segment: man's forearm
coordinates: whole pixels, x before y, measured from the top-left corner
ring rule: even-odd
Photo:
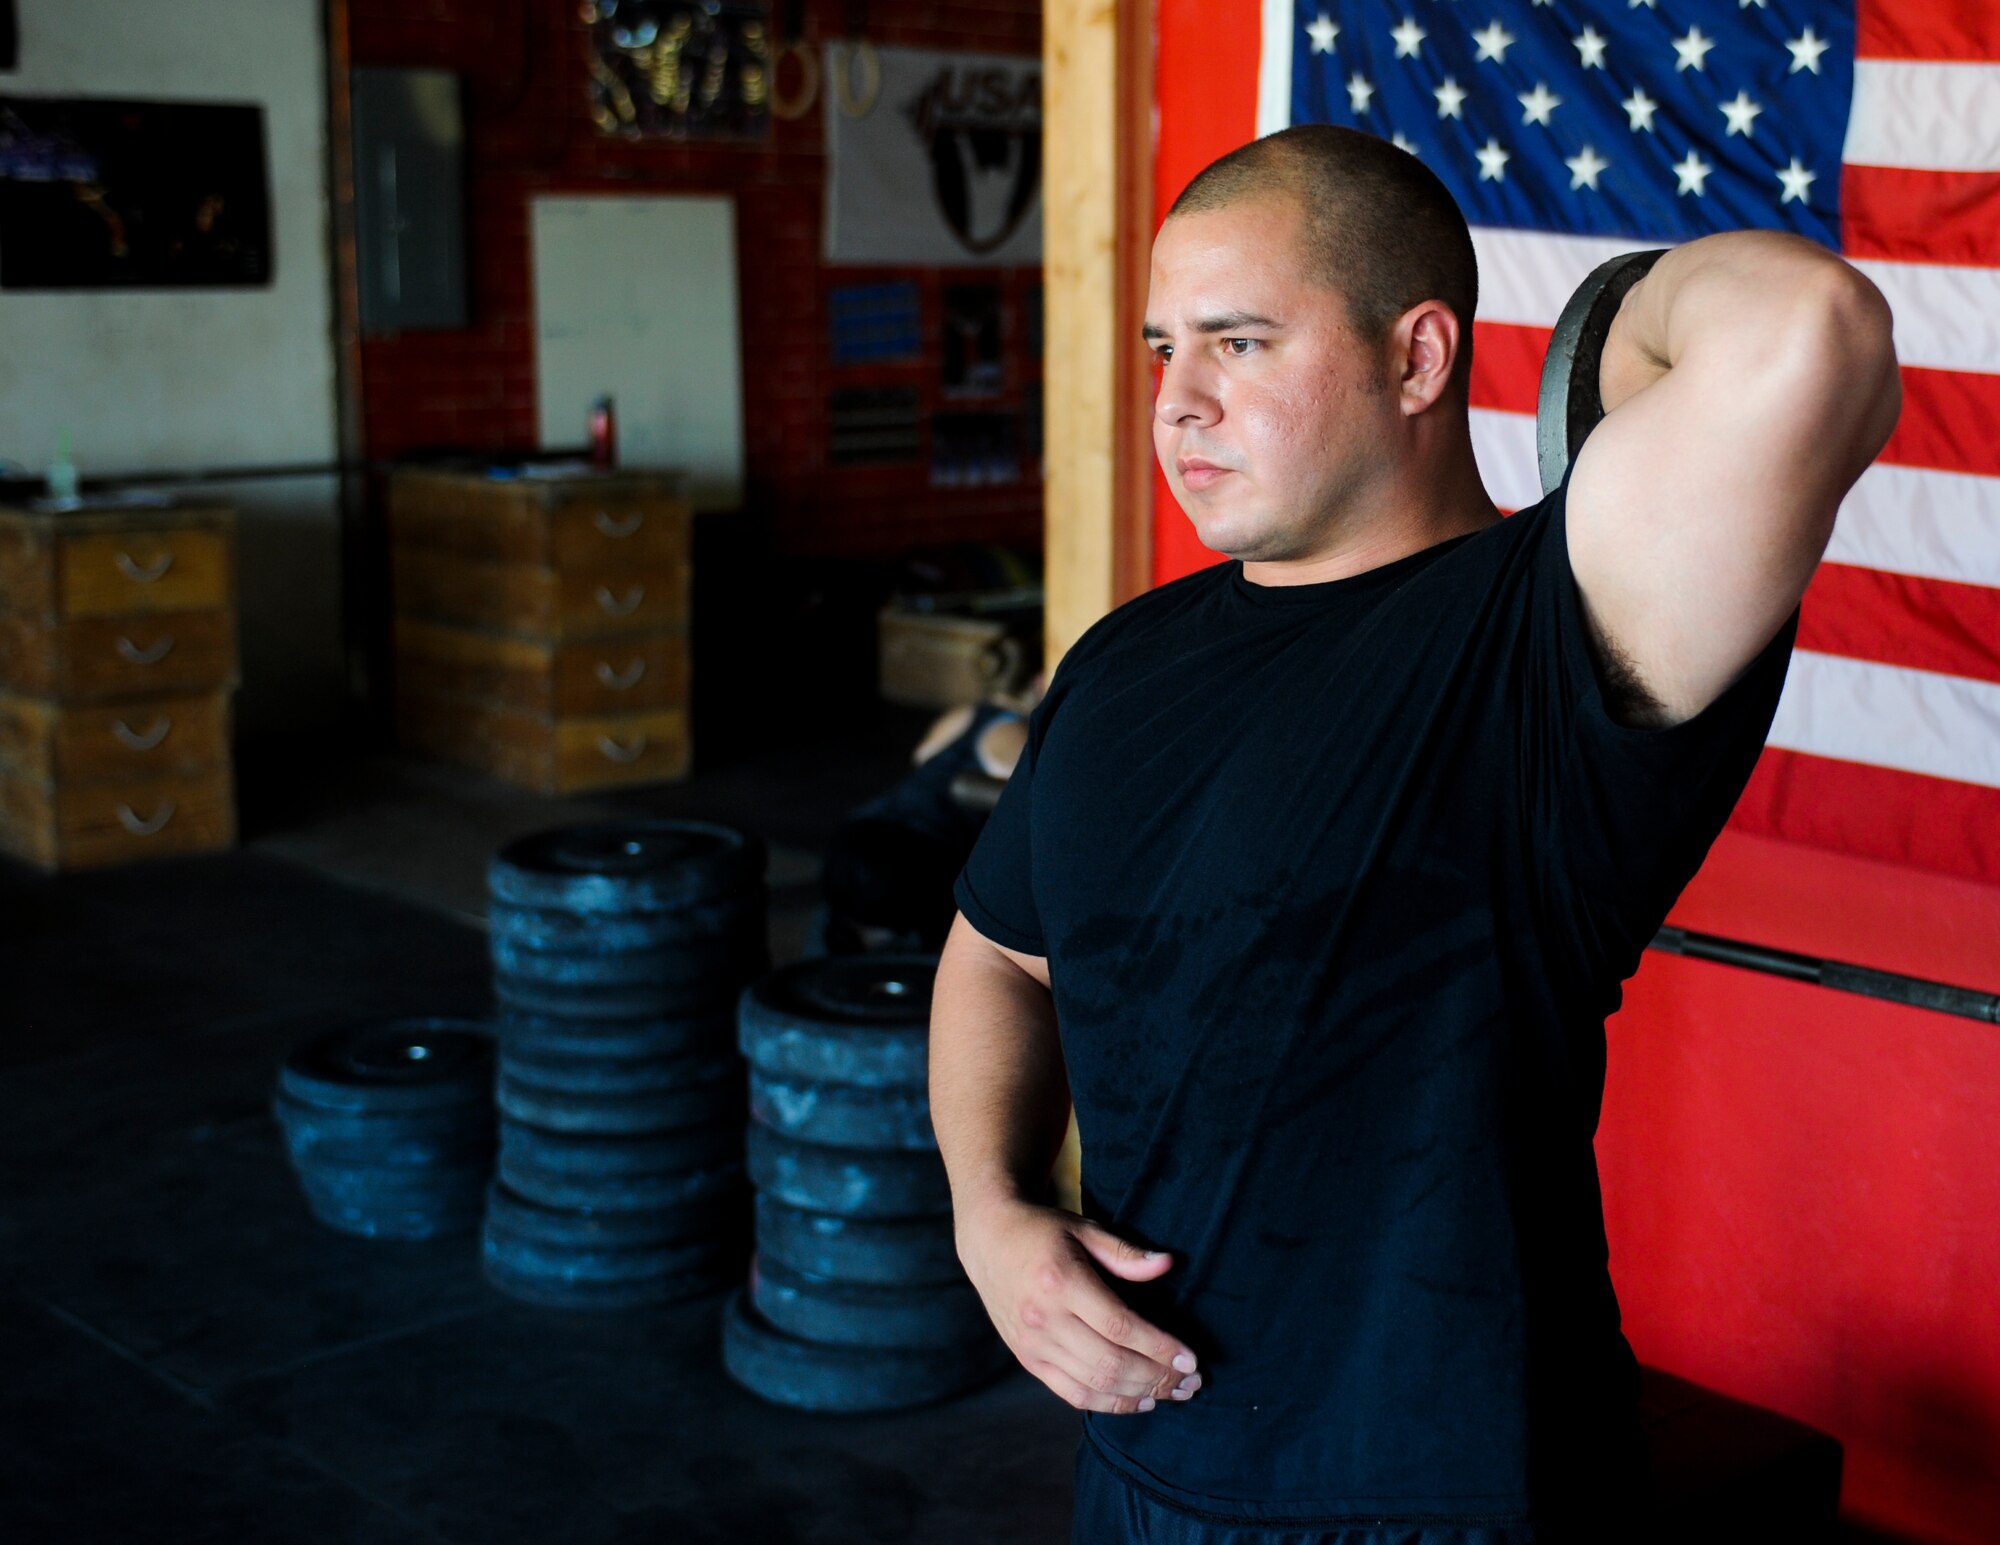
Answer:
[[[933,1126],[949,1178],[955,1211],[963,1213],[995,1200],[1041,1199],[1068,1127],[1070,1097],[1050,991],[1010,961],[979,946],[952,939],[941,956],[934,989],[929,1048],[930,1103]]]
[[[1606,340],[1599,376],[1600,396],[1606,414],[1664,374],[1705,337],[1729,342],[1765,339],[1760,356],[1806,341],[1795,329],[1803,306],[1825,306],[1830,327],[1840,298],[1874,289],[1865,277],[1839,257],[1806,238],[1776,231],[1735,231],[1705,237],[1665,252],[1624,297]]]

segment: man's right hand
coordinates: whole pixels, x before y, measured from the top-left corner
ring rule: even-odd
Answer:
[[[1153,1281],[1174,1264],[1170,1253],[1148,1258],[1144,1250],[1068,1210],[1019,1201],[999,1201],[957,1214],[956,1235],[959,1258],[997,1329],[1023,1367],[1075,1408],[1117,1414],[1151,1411],[1159,1399],[1188,1399],[1202,1384],[1192,1349],[1137,1316],[1099,1277],[1097,1266],[1124,1280]]]

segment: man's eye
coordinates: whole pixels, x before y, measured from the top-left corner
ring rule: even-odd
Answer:
[[[1153,351],[1155,365],[1163,366],[1170,360],[1172,352],[1171,346],[1160,346]]]
[[[1235,356],[1242,357],[1252,350],[1261,341],[1245,338],[1229,338],[1224,340],[1225,344]],[[1239,349],[1238,345],[1244,346]]]

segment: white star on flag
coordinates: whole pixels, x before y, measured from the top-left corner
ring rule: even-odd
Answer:
[[[1571,40],[1581,54],[1581,68],[1604,68],[1605,50],[1608,40],[1596,32],[1595,28],[1587,26],[1582,34]]]
[[[1418,147],[1401,132],[1397,131],[1392,137],[1392,143],[1409,154],[1419,155]]]
[[[1725,137],[1741,132],[1746,138],[1752,137],[1752,120],[1763,111],[1762,107],[1750,99],[1745,92],[1739,90],[1737,97],[1731,102],[1720,104],[1720,110],[1725,114],[1727,121]]]
[[[1705,54],[1715,46],[1715,40],[1704,37],[1698,26],[1693,26],[1683,37],[1674,39],[1673,43],[1678,55],[1676,66],[1677,73],[1690,67],[1705,72]]]
[[[1699,197],[1706,196],[1703,184],[1714,168],[1703,161],[1691,148],[1683,161],[1674,164],[1673,168],[1679,180],[1677,195],[1683,195],[1691,190]]]
[[[1480,180],[1504,180],[1504,166],[1511,156],[1490,136],[1487,144],[1475,153],[1481,165]]]
[[[1533,92],[1518,94],[1517,99],[1524,107],[1523,124],[1534,123],[1549,125],[1553,109],[1561,103],[1562,99],[1550,93],[1545,83],[1537,82]]]
[[[1565,159],[1573,174],[1570,186],[1572,190],[1585,186],[1597,191],[1597,178],[1600,172],[1608,168],[1609,162],[1599,158],[1591,145],[1586,144],[1577,156]]]
[[[1357,115],[1369,112],[1369,103],[1376,89],[1358,71],[1348,80],[1346,88],[1350,97],[1351,110]]]
[[[1487,28],[1471,34],[1478,45],[1477,61],[1490,60],[1503,63],[1506,49],[1516,40],[1513,35],[1506,32],[1496,18]]]
[[[1800,38],[1787,41],[1785,46],[1793,53],[1793,62],[1787,73],[1795,73],[1803,68],[1819,75],[1819,58],[1830,46],[1829,42],[1817,38],[1809,25]]]
[[[1463,119],[1461,108],[1467,94],[1452,77],[1446,77],[1445,81],[1432,93],[1439,104],[1438,117],[1445,118]]]
[[[1630,122],[1629,126],[1633,132],[1644,131],[1653,133],[1652,118],[1659,104],[1648,96],[1643,90],[1635,87],[1632,96],[1624,100],[1620,105],[1626,109]]]
[[[1311,53],[1331,53],[1335,51],[1335,41],[1341,29],[1322,11],[1314,21],[1307,26],[1306,30],[1311,42]]]
[[[1807,192],[1809,186],[1816,178],[1816,173],[1805,169],[1794,156],[1788,168],[1780,169],[1776,174],[1784,189],[1780,204],[1796,200],[1802,203],[1809,203]]]
[[[1406,17],[1398,28],[1392,29],[1391,35],[1396,43],[1396,58],[1418,56],[1420,42],[1429,35],[1410,17]]]

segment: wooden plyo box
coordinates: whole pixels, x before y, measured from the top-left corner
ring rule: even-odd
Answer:
[[[691,511],[676,475],[623,472],[554,479],[497,479],[474,473],[405,468],[392,475],[389,502],[396,718],[399,742],[409,749],[550,794],[684,778],[692,766],[688,729]]]
[[[979,701],[992,692],[1017,690],[1026,665],[1023,645],[1000,617],[910,609],[892,602],[878,610],[878,692],[885,701],[905,706],[941,709]]]
[[[223,505],[190,502],[55,510],[0,507],[0,849],[47,869],[108,865],[147,857],[228,848],[236,839],[230,700],[238,679],[233,512]]]

